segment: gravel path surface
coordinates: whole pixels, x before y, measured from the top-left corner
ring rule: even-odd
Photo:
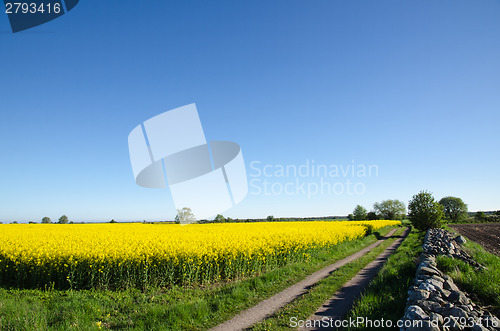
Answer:
[[[379,245],[385,240],[393,235],[396,229],[392,229],[385,237],[353,254],[326,267],[312,274],[303,280],[289,287],[268,299],[262,301],[257,305],[242,312],[231,319],[210,330],[213,331],[229,331],[244,330],[250,327],[254,324],[263,320],[274,313],[281,308],[303,294],[313,285],[329,275],[334,271],[346,264],[351,262],[361,257],[366,254],[371,250]]]
[[[302,328],[299,330],[333,330],[336,328],[328,327],[321,327],[321,320],[325,319],[328,321],[342,320],[347,314],[355,301],[369,284],[372,279],[377,275],[379,271],[390,256],[400,245],[409,233],[411,228],[407,228],[405,232],[390,246],[349,281],[330,299],[321,307],[319,308],[317,312],[307,320],[316,321],[320,327],[306,328]],[[331,325],[331,321],[325,324]]]

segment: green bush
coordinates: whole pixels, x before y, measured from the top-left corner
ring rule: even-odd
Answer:
[[[425,231],[430,228],[440,228],[442,225],[442,221],[444,214],[443,210],[443,206],[436,201],[430,192],[422,191],[415,195],[414,195],[408,206],[409,212],[409,218],[413,226],[418,230]]]
[[[444,208],[444,213],[447,219],[452,222],[459,222],[465,220],[468,216],[468,209],[466,205],[461,198],[453,197],[449,196],[441,199],[439,202]]]
[[[404,219],[406,212],[406,207],[404,203],[398,200],[385,200],[379,203],[375,203],[373,207],[375,212],[379,215],[380,219],[391,220],[399,220]]]
[[[353,212],[353,216],[355,220],[366,220],[367,216],[367,210],[363,207],[361,205],[357,205]]]
[[[484,221],[486,218],[486,214],[484,212],[480,211],[479,211],[474,215],[476,216],[474,216],[477,221]]]

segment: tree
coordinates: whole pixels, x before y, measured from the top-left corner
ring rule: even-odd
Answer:
[[[367,210],[363,207],[361,205],[357,205],[354,210],[353,213],[354,220],[366,220],[367,216]]]
[[[59,218],[58,223],[61,224],[65,224],[69,223],[69,220],[67,216],[65,215],[63,215]]]
[[[108,223],[115,223],[117,222],[113,219]]]
[[[468,215],[468,210],[467,206],[461,198],[448,196],[441,199],[439,202],[444,208],[444,213],[447,219],[452,222],[457,222],[466,219]]]
[[[479,211],[474,215],[476,216],[474,216],[476,220],[480,221],[484,221],[486,218],[486,214],[484,212],[480,211]]]
[[[414,195],[408,206],[409,212],[409,218],[414,227],[419,230],[424,231],[430,228],[437,228],[441,227],[442,223],[442,219],[444,215],[443,206],[435,200],[431,193],[426,191],[422,191],[415,195]]]
[[[51,223],[51,219],[48,217],[43,217],[41,221],[41,223],[46,224],[47,224]]]
[[[226,220],[224,216],[220,214],[219,214],[214,218],[213,222],[216,223],[222,223],[226,222]]]
[[[354,218],[353,214],[348,214],[347,219],[350,221],[354,220]]]
[[[273,215],[271,215],[267,217],[266,220],[267,222],[271,222],[275,221],[275,219]]]
[[[177,215],[175,219],[176,221],[176,223],[184,224],[188,224],[192,223],[196,221],[196,219],[190,208],[186,207],[177,210]]]
[[[397,200],[385,200],[380,203],[375,203],[373,208],[378,215],[381,219],[390,220],[400,220],[404,218],[406,214],[406,208],[405,204],[401,201]]]
[[[371,211],[367,213],[367,220],[377,220],[379,219],[378,214],[373,211]]]

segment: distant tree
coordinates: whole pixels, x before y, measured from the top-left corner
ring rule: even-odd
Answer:
[[[219,214],[214,218],[213,222],[216,223],[222,223],[226,222],[226,220],[224,216],[220,214]]]
[[[226,222],[231,223],[235,221],[231,218],[229,216],[226,220]]]
[[[442,225],[442,218],[444,217],[443,206],[436,201],[430,192],[422,191],[415,195],[414,195],[408,206],[409,212],[409,218],[414,227],[419,230],[424,231],[430,228],[440,228]]]
[[[190,208],[186,207],[177,210],[176,222],[178,222],[181,224],[188,224],[192,223],[196,221],[196,219]]]
[[[61,224],[65,224],[69,223],[69,220],[67,216],[65,215],[63,215],[59,218],[58,223]]]
[[[484,221],[486,219],[486,215],[483,211],[479,211],[474,215],[476,216],[474,216],[477,221]]]
[[[18,224],[18,222],[17,221],[13,221],[13,222],[10,223],[12,224]]]
[[[47,224],[51,223],[51,219],[48,217],[43,217],[41,221],[41,223],[46,224]]]
[[[497,216],[500,216],[500,210],[499,210],[495,212],[496,217]]]
[[[359,205],[357,205],[354,210],[353,213],[354,220],[366,220],[367,216],[367,211],[363,206]]]
[[[397,200],[385,200],[380,203],[375,203],[373,208],[378,215],[381,219],[390,220],[400,220],[405,218],[406,212],[406,208],[405,204],[401,201]]]
[[[367,220],[377,220],[379,219],[378,214],[373,211],[371,211],[367,213]]]
[[[28,224],[35,224],[37,223],[33,221],[29,221]]]
[[[117,223],[113,218],[109,223]]]
[[[267,222],[271,222],[275,221],[275,220],[274,216],[271,215],[267,217],[266,220]]]
[[[347,219],[350,221],[354,220],[354,218],[353,214],[348,214]]]
[[[441,199],[439,202],[443,207],[445,216],[449,221],[453,222],[457,222],[466,219],[468,216],[468,209],[466,205],[461,198],[448,196]]]

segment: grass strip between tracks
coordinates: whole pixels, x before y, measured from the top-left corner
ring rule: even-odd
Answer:
[[[310,274],[334,262],[354,253],[376,241],[378,236],[383,236],[394,227],[386,227],[373,234],[357,240],[338,244],[335,250],[324,250],[312,256],[309,262],[297,263],[264,273],[255,277],[212,286],[184,287],[174,287],[166,289],[151,289],[144,291],[133,289],[117,291],[83,290],[79,291],[43,290],[24,290],[0,288],[0,330],[66,330],[71,328],[90,329],[121,328],[131,330],[153,329],[158,330],[205,330],[220,323],[306,277]]]
[[[328,277],[319,282],[306,293],[281,309],[275,314],[264,321],[253,326],[252,330],[288,330],[292,329],[291,319],[302,320],[307,320],[316,310],[348,281],[373,260],[396,240],[396,237],[404,232],[404,227],[397,230],[393,237],[388,239],[365,255],[358,259],[338,269]]]
[[[399,330],[396,326],[398,320],[403,317],[408,294],[408,290],[414,279],[417,265],[417,260],[422,252],[421,247],[425,233],[413,229],[393,255],[389,258],[387,262],[362,295],[354,304],[348,316],[354,319],[359,317],[363,317],[370,320],[391,320],[395,330]],[[361,330],[373,330],[370,328],[362,327]]]

